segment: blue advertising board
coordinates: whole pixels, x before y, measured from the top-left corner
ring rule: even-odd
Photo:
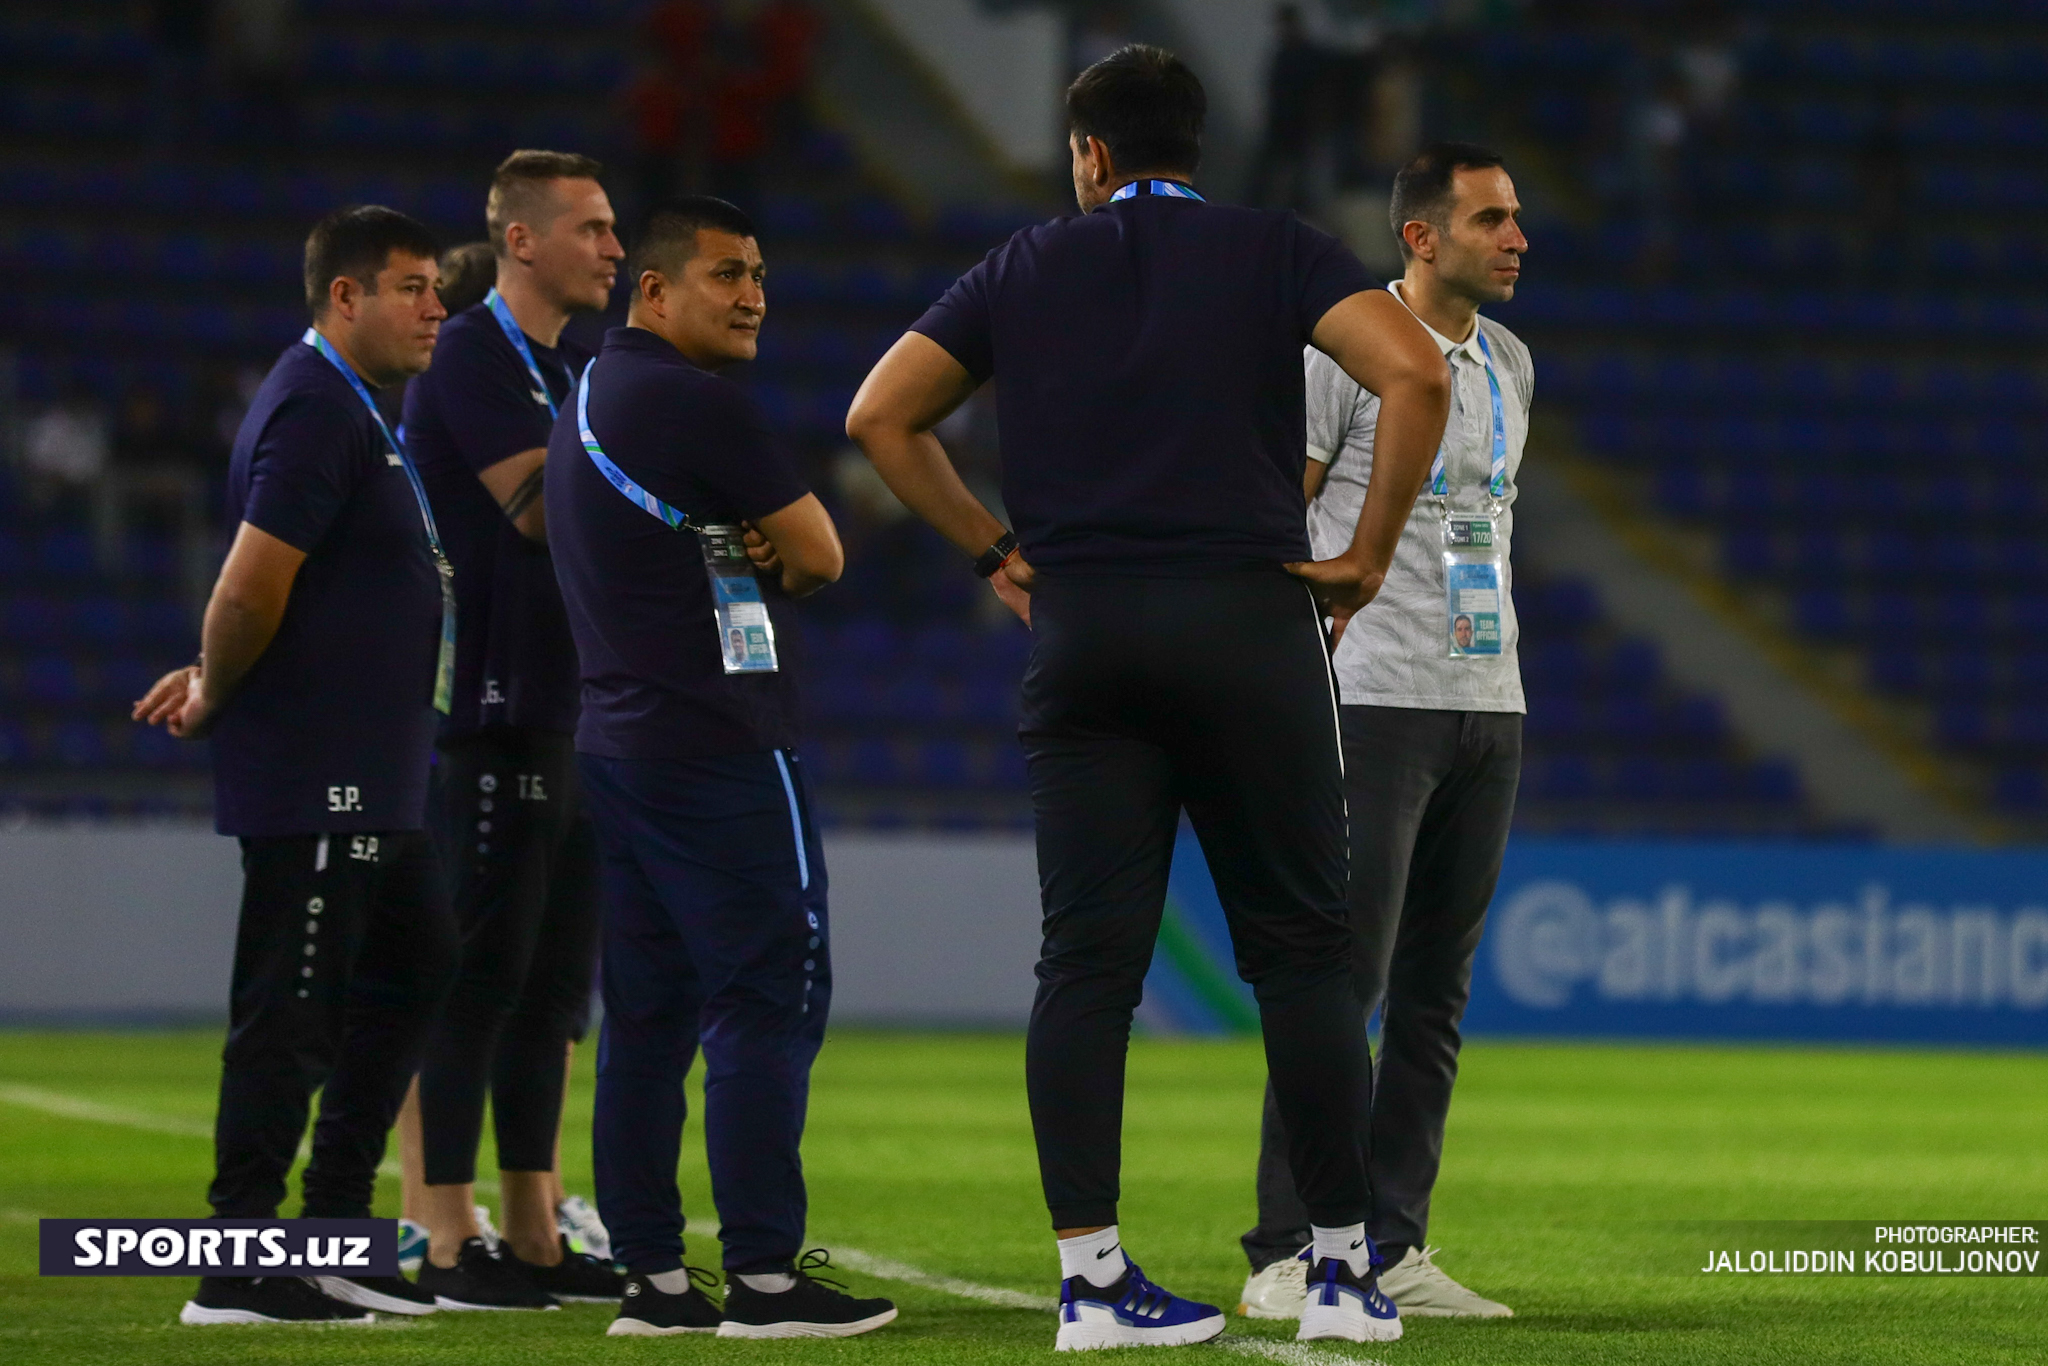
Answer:
[[[2025,1046],[2048,1045],[2048,852],[1779,844],[1607,842],[1518,838],[1512,842],[1478,957],[1464,1029],[1473,1035],[1959,1043]],[[1249,995],[1232,973],[1220,909],[1194,839],[1184,831],[1175,859],[1168,925],[1148,983],[1144,1023],[1160,1031],[1219,1032],[1256,1027]],[[1204,955],[1190,971],[1191,947]],[[1230,1007],[1214,1005],[1228,987]]]

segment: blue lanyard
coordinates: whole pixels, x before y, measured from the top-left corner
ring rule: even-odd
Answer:
[[[577,397],[577,421],[581,442],[592,461],[612,485],[631,501],[673,529],[699,530],[689,519],[687,514],[675,508],[640,486],[607,456],[588,424],[587,407],[590,378],[595,361],[594,357],[585,367],[579,382]]]
[[[558,416],[558,406],[533,355],[527,338],[498,291],[494,285],[485,297],[484,302],[519,355],[535,385],[535,394],[546,406],[552,418]]]
[[[365,384],[327,339],[309,327],[301,339],[329,361],[345,378],[366,407],[406,475],[418,505],[437,572],[442,601],[441,635],[432,701],[433,708],[445,715],[451,711],[456,647],[456,605],[452,567],[443,549],[431,507],[422,482],[398,437],[390,430]]]
[[[1477,339],[1484,358],[1483,367],[1489,387],[1492,429],[1491,472],[1489,491],[1492,498],[1498,500],[1505,496],[1507,477],[1507,448],[1503,396],[1493,364],[1491,349],[1482,330],[1477,330]],[[1432,467],[1430,490],[1434,496],[1448,497],[1449,489],[1444,457],[1444,449],[1441,443]]]
[[[364,404],[405,472],[419,507],[431,551],[438,563],[446,564],[446,559],[430,504],[422,482],[398,437],[390,430],[365,384],[327,339],[309,326],[301,341],[315,349],[341,373]]]
[[[1187,185],[1172,181],[1158,180],[1132,181],[1121,187],[1110,196],[1110,203],[1135,197],[1141,194],[1164,197],[1190,199],[1205,203],[1204,197]]]

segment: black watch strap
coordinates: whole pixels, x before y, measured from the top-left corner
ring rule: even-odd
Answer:
[[[1018,541],[1013,531],[1006,531],[977,558],[974,568],[978,576],[984,579],[991,578],[1018,549]]]

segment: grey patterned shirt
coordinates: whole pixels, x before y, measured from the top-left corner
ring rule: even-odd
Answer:
[[[1511,599],[1512,565],[1503,582],[1500,656],[1448,657],[1441,521],[1443,501],[1424,488],[1409,518],[1384,585],[1374,601],[1352,619],[1336,650],[1335,663],[1343,704],[1518,713],[1526,710],[1517,657],[1518,623]],[[1319,559],[1340,555],[1352,541],[1370,477],[1379,402],[1322,353],[1310,347],[1305,352],[1308,457],[1329,466],[1323,483],[1307,514],[1313,554]],[[1492,453],[1491,402],[1477,332],[1461,344],[1428,329],[1452,366],[1453,400],[1443,443],[1451,510],[1484,510]],[[1507,443],[1507,477],[1499,535],[1504,560],[1511,544],[1514,503],[1533,390],[1533,367],[1528,348],[1503,326],[1482,317],[1477,321],[1491,347],[1502,392]]]

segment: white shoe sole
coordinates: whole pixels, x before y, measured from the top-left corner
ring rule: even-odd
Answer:
[[[1290,1310],[1266,1307],[1248,1302],[1241,1302],[1237,1311],[1240,1316],[1258,1320],[1289,1320],[1298,1319],[1301,1315],[1300,1306]]]
[[[744,1324],[728,1319],[716,1329],[718,1337],[761,1339],[796,1338],[839,1338],[860,1335],[885,1325],[897,1318],[898,1310],[893,1307],[886,1311],[862,1320],[845,1323],[825,1323],[794,1321],[766,1324]]]
[[[1401,1303],[1398,1299],[1394,1302],[1404,1318],[1418,1317],[1474,1319],[1498,1319],[1514,1317],[1512,1309],[1502,1305],[1498,1310],[1469,1310],[1409,1305]]]
[[[616,1306],[621,1302],[623,1295],[601,1296],[571,1295],[554,1292],[549,1292],[554,1294],[556,1299],[564,1303],[591,1304],[608,1304]]]
[[[717,1327],[700,1327],[678,1326],[664,1327],[633,1319],[621,1318],[613,1321],[606,1331],[606,1336],[637,1337],[652,1337],[694,1334],[714,1335],[718,1332]]]
[[[313,1278],[320,1290],[330,1298],[371,1310],[401,1315],[419,1316],[435,1313],[439,1304],[423,1304],[389,1295],[361,1286],[342,1277],[324,1276]]]
[[[1062,1323],[1057,1331],[1055,1351],[1080,1351],[1127,1347],[1165,1347],[1190,1345],[1208,1341],[1223,1333],[1228,1322],[1221,1313],[1172,1328],[1143,1328],[1115,1323]]]
[[[196,1326],[223,1325],[272,1325],[302,1327],[343,1326],[367,1326],[374,1323],[374,1315],[367,1312],[356,1318],[313,1320],[279,1319],[248,1310],[206,1307],[188,1301],[179,1312],[180,1324]]]
[[[1389,1342],[1401,1339],[1403,1330],[1400,1318],[1380,1319],[1341,1306],[1329,1307],[1310,1304],[1303,1309],[1297,1341],[1340,1340],[1359,1342]]]
[[[461,1312],[546,1312],[559,1310],[560,1305],[530,1306],[489,1305],[463,1302],[446,1296],[436,1295],[436,1308]]]

